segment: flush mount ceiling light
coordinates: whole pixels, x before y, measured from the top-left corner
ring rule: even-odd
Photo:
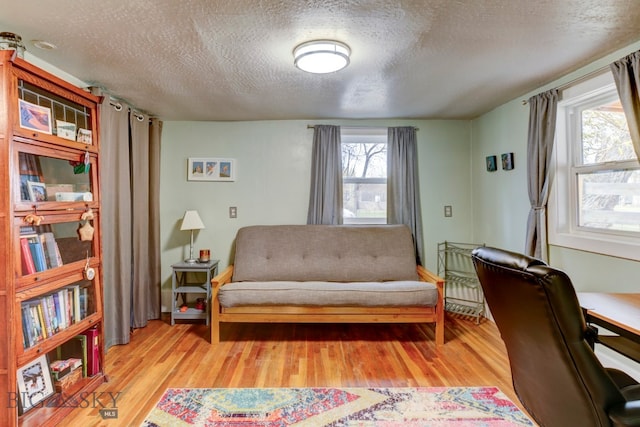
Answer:
[[[306,42],[299,45],[293,50],[294,58],[294,65],[298,68],[307,72],[320,74],[336,72],[346,67],[349,63],[350,49],[347,45],[340,42],[329,40],[317,40]]]
[[[32,44],[36,47],[43,50],[52,50],[57,49],[57,46],[50,42],[43,40],[32,40]]]

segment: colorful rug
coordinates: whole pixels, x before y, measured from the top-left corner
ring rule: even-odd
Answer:
[[[492,427],[535,426],[497,387],[430,387],[426,388],[275,388],[253,389],[244,388],[216,389],[168,389],[143,423],[143,427],[188,426],[227,426],[248,427],[325,426],[340,427],[345,426]]]

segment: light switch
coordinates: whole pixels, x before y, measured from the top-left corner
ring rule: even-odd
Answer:
[[[237,207],[233,206],[235,207],[229,207],[229,217],[232,218],[237,218]]]
[[[447,217],[452,217],[452,206],[450,205],[445,205],[444,208],[444,216]]]

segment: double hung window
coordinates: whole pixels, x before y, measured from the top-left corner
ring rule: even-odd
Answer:
[[[387,128],[354,128],[342,127],[341,132],[342,162],[343,176],[343,223],[348,224],[386,224],[387,208]]]
[[[558,105],[555,158],[555,173],[549,207],[551,217],[549,243],[633,259],[640,259],[640,167],[633,148],[626,120],[612,75],[608,72],[565,90]]]

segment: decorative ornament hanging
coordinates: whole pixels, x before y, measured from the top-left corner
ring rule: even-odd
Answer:
[[[80,241],[92,241],[95,229],[92,226],[90,222],[94,217],[91,208],[88,208],[81,216],[81,221],[85,221],[84,223],[80,223],[77,232]]]
[[[89,153],[90,152],[86,151],[81,157],[79,161],[69,161],[70,165],[72,165],[74,169],[74,174],[79,174],[88,173],[90,169],[90,158]]]

